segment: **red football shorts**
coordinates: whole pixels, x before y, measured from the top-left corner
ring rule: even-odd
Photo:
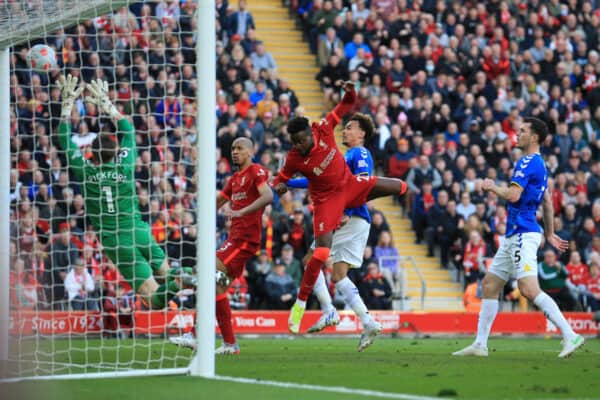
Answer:
[[[315,237],[328,233],[336,229],[340,222],[345,208],[353,208],[362,206],[367,200],[368,195],[376,184],[377,180],[376,176],[369,177],[361,176],[352,176],[344,186],[342,192],[336,193],[314,204],[314,212],[313,216],[314,230]]]
[[[260,248],[259,244],[252,243],[245,241],[227,239],[220,248],[216,252],[216,256],[226,267],[228,276],[233,279],[240,277],[248,260],[255,256]]]

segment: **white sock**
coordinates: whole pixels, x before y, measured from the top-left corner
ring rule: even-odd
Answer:
[[[475,342],[483,347],[487,347],[488,338],[494,321],[496,317],[499,307],[499,303],[497,299],[483,299],[481,307],[479,314],[477,336]]]
[[[306,309],[306,301],[300,300],[301,299],[296,299],[296,304],[302,308]]]
[[[367,308],[359,294],[357,288],[353,282],[347,277],[346,277],[335,284],[336,288],[340,293],[343,297],[345,302],[355,313],[360,319],[363,325],[370,323],[372,319],[368,312]]]
[[[534,304],[540,309],[544,312],[545,316],[555,325],[559,328],[564,339],[569,339],[575,336],[576,334],[572,329],[570,325],[561,312],[554,300],[544,292],[542,292],[536,296],[534,300]]]
[[[334,307],[332,304],[332,300],[329,291],[327,287],[326,281],[322,269],[319,274],[318,278],[313,289],[313,292],[316,296],[320,304],[323,313],[327,313],[331,311]]]

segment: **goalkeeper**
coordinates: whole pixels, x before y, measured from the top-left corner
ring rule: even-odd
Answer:
[[[156,309],[164,308],[169,296],[179,292],[181,284],[193,285],[195,280],[189,269],[185,269],[179,276],[170,270],[167,259],[163,251],[152,238],[150,226],[142,221],[139,209],[134,174],[135,164],[137,156],[135,135],[133,127],[111,102],[108,96],[108,85],[106,81],[97,80],[87,85],[90,95],[84,100],[96,104],[100,112],[107,114],[117,125],[122,137],[120,146],[115,137],[100,133],[92,143],[91,159],[86,159],[76,144],[71,141],[70,115],[75,101],[81,94],[83,87],[77,87],[77,78],[69,75],[60,77],[57,83],[62,95],[61,121],[58,129],[60,145],[67,154],[71,171],[78,180],[82,182],[87,216],[98,233],[104,252],[118,268],[123,276],[148,305]],[[155,276],[167,280],[160,287]]]

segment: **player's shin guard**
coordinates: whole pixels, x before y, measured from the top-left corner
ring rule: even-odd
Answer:
[[[355,313],[361,320],[364,326],[365,325],[371,322],[372,319],[368,312],[367,308],[359,294],[358,290],[354,283],[347,277],[346,277],[335,284],[336,288],[343,297],[345,302]]]
[[[234,344],[235,340],[232,323],[232,315],[229,300],[226,293],[216,296],[216,317],[221,333],[224,342],[228,344]]]
[[[543,311],[545,315],[555,326],[559,328],[564,339],[568,340],[576,336],[576,334],[571,327],[569,323],[565,318],[554,300],[544,292],[540,292],[534,299],[534,303],[539,309]]]
[[[334,309],[331,298],[323,272],[320,269],[318,277],[314,287],[314,292],[320,304],[322,312],[326,313]]]
[[[479,314],[477,336],[475,342],[476,343],[484,347],[486,347],[493,323],[496,317],[499,307],[499,303],[497,299],[483,299],[481,307]]]
[[[323,265],[329,256],[330,252],[330,249],[326,247],[316,247],[312,256],[307,265],[303,276],[300,289],[298,295],[298,300],[306,302],[312,291],[318,278],[320,272]]]

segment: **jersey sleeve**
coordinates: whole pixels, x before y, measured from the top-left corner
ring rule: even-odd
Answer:
[[[67,154],[69,167],[76,177],[77,179],[82,180],[84,176],[83,169],[85,164],[85,160],[79,148],[71,139],[71,125],[65,122],[61,122],[59,125],[58,130],[59,143],[62,148]]]
[[[222,190],[220,194],[229,201],[231,199],[232,191],[232,177],[230,177],[227,181],[225,186]]]
[[[512,178],[510,182],[511,185],[515,185],[519,187],[524,190],[527,186],[531,177],[532,170],[530,165],[528,162],[524,163],[522,158],[516,165],[513,174]]]
[[[341,101],[331,112],[326,115],[325,119],[332,131],[335,127],[348,112],[353,108],[356,98],[356,93],[354,90],[345,93]]]
[[[301,189],[305,189],[308,188],[308,180],[305,176],[300,178],[291,179],[287,182],[287,186],[291,188]]]
[[[334,129],[341,120],[354,106],[356,98],[356,94],[355,90],[350,92],[346,92],[340,103],[330,112],[321,121],[318,125],[319,138],[328,139],[333,138],[334,134]]]
[[[135,136],[135,132],[134,128],[129,121],[123,118],[118,121],[118,129],[122,132],[122,136],[118,158],[118,163],[125,166],[133,168],[135,165],[137,157],[136,141]]]
[[[254,173],[255,179],[254,177],[255,186],[257,189],[268,181],[268,175],[267,171],[263,167],[256,165],[254,169]]]
[[[286,183],[289,181],[296,171],[293,160],[291,157],[292,152],[288,152],[283,166],[274,180],[272,186],[275,187],[280,183]]]

